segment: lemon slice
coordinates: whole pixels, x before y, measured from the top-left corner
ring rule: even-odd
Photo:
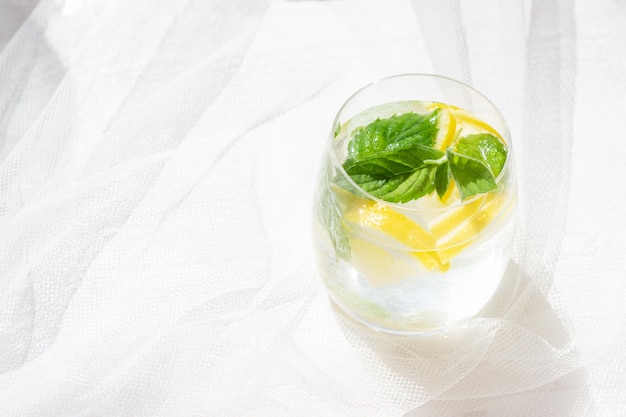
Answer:
[[[429,229],[387,205],[353,196],[343,216],[343,222],[349,232],[350,242],[354,264],[364,275],[372,285],[378,286],[399,281],[416,272],[407,259],[416,259],[428,271],[437,269],[443,272],[449,268],[450,261],[475,241],[499,214],[506,199],[502,193],[491,193],[481,196],[466,204],[453,209],[439,217]]]
[[[435,240],[431,234],[421,226],[406,216],[392,209],[390,206],[373,201],[365,201],[365,202],[355,205],[344,214],[344,220],[352,226],[371,231],[380,232],[389,236],[407,248],[414,250],[433,250],[435,247]]]
[[[438,108],[442,110],[446,110],[450,113],[450,117],[454,119],[456,123],[456,127],[463,129],[464,128],[469,128],[478,132],[488,132],[500,139],[504,143],[506,143],[498,131],[485,122],[477,118],[472,114],[461,108],[451,105],[440,103],[432,103],[430,107],[431,109]]]
[[[476,118],[471,114],[461,109],[456,109],[451,111],[459,124],[464,125],[469,125],[473,127],[478,131],[485,131],[495,136],[504,142],[503,138],[498,131],[485,122],[481,120]]]
[[[396,248],[396,252],[402,252],[409,253],[412,257],[417,258],[426,269],[431,270],[443,266],[435,251],[435,240],[429,231],[415,221],[396,211],[389,206],[373,201],[364,200],[361,204],[356,205],[345,212],[343,219],[352,233],[351,248],[355,237],[370,241],[379,241],[381,246]],[[376,255],[372,249],[365,253],[376,260]]]
[[[445,217],[432,227],[432,233],[437,243],[437,254],[439,258],[444,265],[448,263],[476,240],[482,233],[499,215],[506,200],[505,196],[501,193],[489,193],[444,216]]]
[[[442,239],[473,215],[478,212],[485,201],[490,194],[479,196],[471,201],[447,212],[438,218],[431,227],[431,232],[434,238],[440,243]]]
[[[456,133],[457,127],[457,123],[455,118],[452,114],[450,110],[446,108],[442,108],[439,115],[438,129],[438,133],[435,144],[435,147],[445,152],[445,151],[452,143],[454,139]]]

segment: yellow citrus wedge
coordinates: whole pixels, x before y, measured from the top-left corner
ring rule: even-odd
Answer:
[[[482,130],[492,134],[498,138],[503,141],[503,139],[497,130],[493,129],[490,125],[483,121],[474,117],[474,116],[464,110],[460,109],[452,110],[452,112],[459,124],[466,124],[470,125],[474,127],[478,130]]]
[[[436,241],[439,241],[455,229],[466,220],[476,214],[490,194],[479,196],[473,200],[463,205],[449,211],[439,218],[435,224],[431,228],[432,235]]]
[[[435,241],[432,235],[422,227],[404,215],[394,210],[389,206],[373,201],[367,201],[364,203],[354,206],[344,214],[344,220],[347,222],[362,228],[384,233],[403,245],[414,250],[431,250],[435,248]]]
[[[439,222],[432,227],[432,231],[437,243],[438,248],[437,253],[442,263],[445,264],[449,262],[466,248],[473,243],[501,212],[502,207],[506,200],[505,196],[500,193],[489,193],[452,212]]]
[[[371,274],[377,284],[394,282],[402,278],[407,270],[406,261],[400,261],[396,259],[399,253],[407,253],[418,260],[428,270],[436,269],[443,271],[448,270],[450,261],[475,241],[499,214],[506,199],[501,193],[491,193],[479,197],[469,203],[452,210],[438,219],[429,231],[408,217],[383,204],[362,199],[359,203],[348,209],[344,216],[344,221],[352,232],[351,247],[356,262]],[[391,247],[394,243],[399,244],[393,254],[380,246]],[[380,241],[382,245],[371,244],[371,240]]]
[[[485,122],[475,117],[475,116],[463,109],[455,106],[441,103],[431,103],[430,109],[438,108],[443,110],[447,110],[456,123],[456,127],[462,128],[465,126],[472,127],[476,130],[490,133],[497,137],[505,143],[504,140],[498,131]]]
[[[435,144],[435,147],[443,151],[444,151],[450,146],[454,139],[456,132],[457,126],[456,119],[448,109],[442,108],[439,116],[438,129],[439,129]]]
[[[365,201],[346,211],[343,218],[349,229],[368,237],[379,240],[391,240],[390,244],[396,243],[397,250],[408,253],[418,259],[428,271],[437,268],[442,265],[435,252],[435,240],[432,235],[419,224],[388,206],[374,201]],[[369,251],[372,256],[374,251]]]

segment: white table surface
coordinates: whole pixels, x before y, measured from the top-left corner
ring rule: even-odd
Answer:
[[[0,416],[386,416],[626,416],[626,221],[625,208],[626,8],[625,1],[509,1],[343,0],[329,1],[117,0],[0,0]],[[463,326],[429,337],[413,339],[376,334],[347,319],[331,305],[315,270],[310,233],[311,202],[321,153],[337,109],[353,91],[373,79],[406,72],[439,73],[469,83],[492,99],[510,123],[522,185],[519,203],[520,219],[513,258],[501,288],[482,314]]]

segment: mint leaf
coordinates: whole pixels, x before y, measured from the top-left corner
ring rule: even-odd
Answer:
[[[488,166],[480,160],[471,157],[448,149],[447,153],[447,157],[449,164],[451,173],[460,191],[462,200],[477,194],[486,193],[495,189],[498,187],[494,176]]]
[[[366,157],[359,159],[349,159],[343,165],[348,175],[363,189],[374,196],[390,202],[402,203],[418,198],[431,192],[435,189],[435,175],[438,164],[445,160],[445,153],[437,149],[421,145],[413,145],[412,147],[380,152],[376,155]]]
[[[434,177],[435,179],[436,165],[425,165],[411,172],[402,174],[389,178],[377,178],[367,175],[355,175],[352,178],[361,188],[373,196],[392,203],[403,203],[417,199],[432,192],[435,188]]]
[[[499,175],[505,163],[507,156],[507,150],[503,143],[496,137],[487,133],[481,133],[466,136],[459,139],[455,147],[456,152],[478,160],[484,163],[491,171],[495,178]]]
[[[413,145],[412,147],[383,151],[377,154],[357,159],[349,159],[344,162],[343,167],[350,176],[365,174],[379,178],[387,178],[406,173],[412,172],[426,164],[429,161],[435,161],[441,159],[445,154],[441,151],[437,149],[421,145]]]
[[[359,159],[377,154],[380,152],[409,147],[415,145],[434,146],[438,129],[437,125],[439,109],[427,114],[405,113],[401,115],[395,115],[386,119],[377,119],[366,126],[356,128],[353,132],[353,138],[348,146],[348,158]]]
[[[437,125],[439,110],[426,114],[407,113],[385,119],[378,119],[364,127],[360,127],[354,130],[352,139],[348,146],[349,157],[343,164],[346,173],[363,189],[373,196],[390,202],[403,203],[430,193],[435,189],[436,166],[445,161],[445,153],[433,147],[438,130]]]
[[[445,161],[445,153],[432,147],[435,143],[438,130],[437,126],[439,109],[427,114],[406,113],[385,119],[378,119],[364,127],[359,127],[353,131],[353,137],[348,146],[348,158],[343,164],[346,173],[364,190],[374,196],[390,202],[403,203],[430,193],[435,189],[435,174],[438,165]]]
[[[331,189],[331,182],[328,174],[329,166],[324,166],[321,173],[320,183],[316,200],[315,207],[316,217],[321,220],[322,224],[328,232],[334,250],[337,257],[349,261],[351,257],[351,249],[349,239],[343,226],[341,219],[342,214],[339,207],[339,203],[336,195]]]
[[[359,187],[373,196],[389,202],[402,203],[417,199],[434,191],[442,198],[450,186],[452,177],[463,199],[497,189],[496,179],[502,170],[507,159],[507,149],[500,139],[488,133],[473,134],[458,138],[460,130],[457,134],[454,145],[445,152],[434,148],[438,131],[437,125],[439,110],[426,114],[407,113],[384,119],[378,119],[364,127],[357,128],[352,132],[353,136],[348,146],[348,157],[343,164],[345,171]],[[348,183],[346,189],[354,189]]]
[[[450,172],[449,163],[447,161],[440,165],[436,168],[435,177],[435,188],[440,199],[442,198],[448,189],[450,184]]]

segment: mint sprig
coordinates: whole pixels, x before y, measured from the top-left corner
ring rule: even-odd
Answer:
[[[437,125],[439,109],[427,114],[406,113],[392,116],[386,119],[378,119],[364,127],[358,127],[353,132],[353,138],[348,146],[349,157],[358,160],[365,157],[376,155],[380,152],[398,150],[415,145],[434,146],[438,129]]]
[[[459,139],[455,147],[456,152],[462,154],[480,161],[490,170],[494,177],[498,176],[504,166],[507,156],[507,149],[501,141],[493,135],[486,133],[468,135]]]
[[[474,195],[488,192],[497,188],[496,180],[489,168],[481,161],[460,153],[448,149],[447,154],[451,174],[460,190],[461,198],[465,199]]]
[[[497,178],[504,166],[507,156],[507,150],[504,144],[496,137],[488,133],[473,134],[460,137],[444,152],[434,147],[438,130],[437,126],[439,109],[427,114],[406,113],[385,119],[377,119],[366,126],[355,129],[348,147],[348,157],[343,164],[343,168],[356,184],[373,196],[392,203],[405,203],[436,191],[440,198],[446,193],[453,179],[460,192],[462,199],[498,189]]]

